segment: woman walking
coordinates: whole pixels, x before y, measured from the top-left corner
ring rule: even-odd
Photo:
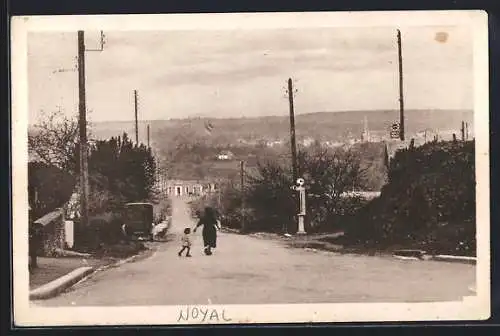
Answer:
[[[217,236],[216,229],[220,229],[218,223],[216,214],[214,209],[210,207],[206,207],[203,215],[198,222],[194,230],[196,233],[197,228],[203,225],[203,229],[202,233],[204,244],[204,251],[207,256],[212,254],[211,248],[216,248],[216,242]]]

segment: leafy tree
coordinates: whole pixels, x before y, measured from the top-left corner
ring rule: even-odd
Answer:
[[[153,198],[155,190],[154,190],[156,167],[155,159],[150,149],[143,145],[134,145],[125,132],[122,137],[114,138],[107,140],[97,141],[92,149],[89,158],[89,172],[91,189],[100,197],[108,200],[108,207],[113,208],[127,202],[132,202],[147,201]]]

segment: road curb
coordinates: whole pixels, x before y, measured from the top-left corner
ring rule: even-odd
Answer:
[[[423,260],[425,255],[426,255],[426,252],[422,250],[402,249],[401,250],[397,250],[393,251],[393,256],[400,259]]]
[[[118,267],[126,263],[132,262],[139,258],[141,255],[142,254],[138,254],[131,256],[124,259],[117,260],[117,261],[108,265],[103,266],[98,269],[98,271],[102,271],[107,269],[110,268]]]
[[[411,260],[418,261],[422,260],[422,259],[415,257],[408,257],[404,256],[394,255],[395,258],[402,260]]]
[[[240,234],[242,233],[238,230],[226,227],[222,227],[221,230],[221,232],[235,234]]]
[[[59,249],[55,249],[54,251],[57,256],[57,257],[76,258],[90,258],[93,256],[89,253],[83,253],[69,250]]]
[[[42,286],[30,291],[29,298],[31,300],[41,300],[51,298],[59,294],[79,281],[90,274],[94,272],[94,267],[80,267],[65,275]]]
[[[475,265],[477,262],[477,258],[473,257],[458,256],[448,255],[435,255],[437,256],[432,256],[432,260],[438,261],[462,263],[471,264]]]
[[[451,262],[460,263],[471,264],[475,265],[477,261],[477,258],[473,257],[460,256],[446,255],[432,255],[428,254],[424,251],[420,250],[398,250],[393,252],[393,257],[403,260],[430,260],[446,262]]]

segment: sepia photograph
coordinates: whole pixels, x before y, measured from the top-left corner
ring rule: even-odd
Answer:
[[[490,313],[489,212],[488,30],[486,13],[480,11],[414,12],[193,14],[15,17],[12,22],[12,78],[13,262],[14,323],[19,326],[226,324],[270,323],[471,320],[487,319]]]

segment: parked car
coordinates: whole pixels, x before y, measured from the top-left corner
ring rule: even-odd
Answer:
[[[153,239],[153,234],[152,229],[154,224],[154,220],[153,205],[150,203],[127,203],[124,207],[124,214],[123,218],[124,220],[123,229],[124,233],[127,237],[131,239],[144,240],[144,239],[152,241]]]

